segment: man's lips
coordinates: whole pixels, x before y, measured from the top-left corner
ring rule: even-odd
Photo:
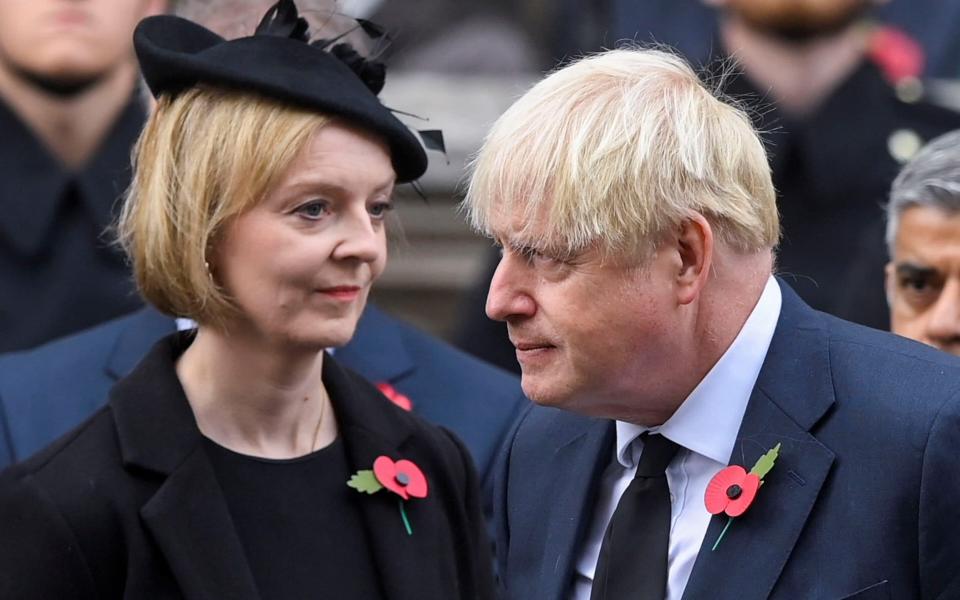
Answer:
[[[514,342],[515,350],[522,351],[529,351],[553,348],[554,346],[545,342]]]

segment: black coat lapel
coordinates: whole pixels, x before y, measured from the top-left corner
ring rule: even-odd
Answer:
[[[146,470],[167,476],[159,488],[140,510],[144,523],[170,567],[179,586],[188,600],[257,600],[259,596],[241,544],[213,469],[202,447],[202,438],[174,369],[174,361],[189,343],[189,334],[180,333],[159,341],[135,370],[112,389],[110,403],[114,415],[124,466],[133,471]]]
[[[236,600],[256,600],[260,598],[242,546],[214,472],[202,445],[198,445],[167,479],[162,486],[140,512],[147,529],[151,533],[169,565],[185,597],[189,600],[219,600],[225,598]]]
[[[440,521],[442,488],[434,477],[411,453],[410,445],[406,443],[413,431],[406,414],[391,405],[375,388],[342,370],[330,357],[326,357],[323,376],[335,408],[351,471],[371,469],[376,458],[384,454],[394,460],[410,459],[423,468],[430,488],[427,499],[410,499],[404,505],[413,533],[408,535],[400,515],[400,497],[385,489],[371,495],[356,493],[385,597],[395,600],[443,599],[456,592],[452,590],[443,591],[441,568],[449,558],[445,549],[451,547],[452,539],[440,537],[439,533],[449,530],[449,523]]]
[[[810,431],[834,403],[829,357],[829,340],[820,316],[804,305],[789,288],[782,284],[783,304],[779,323],[747,408],[729,464],[739,464],[749,470],[760,456],[778,443],[782,445],[777,463],[767,476],[750,510],[734,521],[716,551],[711,549],[727,522],[726,516],[716,516],[711,519],[683,598],[735,598],[739,600],[765,599],[769,597],[800,535],[830,471],[834,458],[833,452],[821,444]]]

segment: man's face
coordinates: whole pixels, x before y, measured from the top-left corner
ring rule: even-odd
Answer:
[[[949,215],[931,207],[911,207],[902,213],[893,250],[893,258],[886,268],[886,286],[891,309],[891,323],[893,332],[925,343],[960,356],[960,214]]]
[[[0,5],[0,67],[29,80],[54,89],[59,86],[64,89],[81,88],[104,77],[121,64],[133,62],[132,33],[139,20],[146,16],[161,12],[166,6],[166,0],[1,0]]]
[[[486,309],[489,318],[505,321],[522,370],[522,387],[529,398],[540,404],[598,416],[611,415],[611,409],[631,398],[642,402],[656,379],[666,374],[676,304],[671,294],[668,262],[657,253],[643,269],[635,258],[605,255],[594,247],[568,259],[560,259],[546,251],[525,246],[522,240],[512,238],[508,227],[493,233],[503,247],[503,255],[491,282]]]
[[[852,22],[874,3],[870,0],[718,0],[714,0],[755,28],[773,33],[780,36],[800,39],[840,29]]]

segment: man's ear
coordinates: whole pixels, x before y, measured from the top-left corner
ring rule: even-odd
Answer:
[[[711,269],[714,247],[714,236],[712,228],[706,218],[695,212],[680,224],[677,234],[677,247],[680,259],[680,265],[675,278],[678,295],[678,302],[685,305],[694,301],[699,295],[706,283]]]

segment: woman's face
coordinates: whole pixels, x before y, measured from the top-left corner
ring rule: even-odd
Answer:
[[[318,129],[285,174],[261,202],[231,221],[215,251],[210,266],[215,279],[240,308],[239,322],[229,323],[230,331],[239,327],[270,344],[293,345],[313,350],[345,344],[352,336],[374,280],[383,272],[386,259],[385,218],[390,209],[395,176],[387,146],[371,134],[342,124],[330,123]]]

